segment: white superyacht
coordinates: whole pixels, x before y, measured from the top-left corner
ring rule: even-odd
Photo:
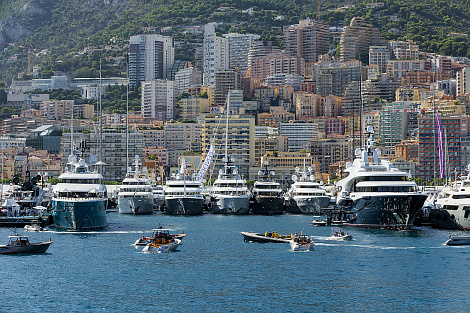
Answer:
[[[117,197],[118,201],[118,209],[119,213],[128,214],[149,214],[153,213],[154,200],[153,199],[152,185],[146,169],[142,164],[139,156],[135,156],[133,164],[133,168],[129,168],[122,185],[119,189]]]
[[[234,164],[234,159],[225,157],[223,160],[224,162],[224,168],[219,170],[219,175],[212,187],[211,196],[211,212],[217,214],[248,214],[250,209],[249,205],[251,194],[249,191],[245,180],[241,178],[235,165]]]
[[[328,196],[326,191],[320,183],[316,181],[315,176],[310,167],[309,166],[306,170],[305,161],[303,171],[296,167],[296,173],[298,174],[292,176],[293,183],[286,194],[285,200],[286,204],[286,213],[303,214],[320,214],[321,209],[327,208],[330,200],[330,196]]]
[[[470,230],[470,164],[467,169],[469,174],[462,176],[452,184],[443,189],[438,196],[435,203],[437,208],[443,211],[440,215],[436,214],[435,218],[439,224],[446,225],[442,228],[462,228],[468,230]]]
[[[199,215],[203,213],[204,197],[202,194],[203,186],[202,182],[193,179],[195,175],[190,176],[187,170],[185,159],[183,157],[180,169],[177,173],[172,175],[172,179],[166,182],[165,197],[165,213],[171,215]]]

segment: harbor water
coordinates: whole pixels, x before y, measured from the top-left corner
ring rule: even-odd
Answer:
[[[110,213],[110,226],[104,231],[81,233],[50,231],[28,234],[32,242],[52,239],[53,243],[45,255],[0,255],[2,296],[1,312],[266,312],[468,312],[470,301],[468,293],[470,289],[470,246],[452,247],[444,245],[449,232],[424,228],[416,232],[369,230],[343,227],[342,230],[353,235],[354,240],[346,242],[334,242],[327,240],[334,228],[309,226],[309,215],[259,216],[227,216],[206,214],[202,216],[169,216],[161,215],[139,216]],[[164,254],[144,254],[132,244],[144,233],[148,233],[160,225],[174,232],[187,234],[177,252]],[[316,244],[314,252],[292,252],[288,244],[244,243],[240,231],[291,233],[295,232],[312,235]],[[0,239],[4,245],[12,231],[3,227],[0,231]]]

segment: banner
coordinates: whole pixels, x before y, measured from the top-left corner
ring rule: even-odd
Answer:
[[[213,156],[215,152],[215,147],[212,145],[211,145],[207,155],[201,168],[196,178],[197,181],[201,181],[204,177],[209,167]]]
[[[443,179],[443,171],[444,173],[443,166],[443,159],[442,140],[442,133],[440,120],[438,115],[437,108],[436,109],[436,117],[438,134],[438,138],[439,156],[440,174],[440,179]]]

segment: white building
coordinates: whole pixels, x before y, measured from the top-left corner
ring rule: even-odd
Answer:
[[[202,84],[202,75],[201,71],[193,67],[188,67],[190,68],[183,69],[177,72],[175,76],[175,82],[176,86],[175,87],[177,91],[177,95],[187,91],[189,87]]]
[[[176,110],[176,104],[177,96],[175,86],[175,82],[166,80],[157,79],[157,80],[144,81],[141,85],[141,92],[142,116],[148,118],[153,118],[158,120],[165,121],[175,118]]]
[[[248,68],[248,55],[250,48],[254,41],[258,40],[260,37],[259,35],[251,34],[246,34],[231,33],[223,35],[228,41],[230,50],[230,60],[229,65],[231,69],[239,68],[240,71],[246,71]]]
[[[457,73],[456,77],[457,81],[457,96],[463,95],[469,93],[470,93],[470,68],[465,68],[458,72]]]
[[[130,84],[134,86],[138,85],[141,81],[149,81],[155,79],[166,79],[168,69],[170,69],[174,62],[174,39],[171,37],[154,34],[148,35],[139,35],[130,37],[129,56],[129,74]]]
[[[387,46],[370,46],[369,49],[369,65],[377,65],[380,71],[380,73],[384,73],[385,72],[387,67],[387,63],[390,59],[390,54],[389,47]]]
[[[297,123],[280,123],[279,131],[280,135],[288,137],[288,148],[289,152],[298,151],[307,149],[308,144],[308,140],[318,137],[318,125],[315,123]]]
[[[218,70],[229,69],[230,51],[228,42],[227,38],[217,37],[215,31],[215,26],[212,22],[205,25],[204,39],[203,42],[203,84],[207,86],[214,86],[214,75]]]
[[[100,95],[104,95],[106,91],[106,86],[103,85],[102,84],[100,89],[99,85],[91,86],[82,87],[81,90],[82,95],[82,99],[98,99]]]

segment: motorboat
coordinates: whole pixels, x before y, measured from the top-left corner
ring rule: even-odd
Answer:
[[[45,253],[49,247],[52,243],[52,240],[46,242],[42,242],[30,243],[28,236],[25,236],[16,234],[13,236],[9,236],[9,241],[7,245],[0,245],[0,254],[18,254],[41,253]]]
[[[435,214],[436,223],[442,223],[446,222],[446,227],[441,227],[449,229],[457,228],[470,230],[470,163],[467,167],[469,174],[462,176],[452,184],[442,189],[442,190],[438,195],[435,201],[436,208],[438,208],[441,214]]]
[[[399,230],[411,228],[427,197],[426,193],[419,191],[416,183],[409,180],[409,173],[399,170],[387,159],[379,158],[381,154],[380,149],[374,149],[375,142],[373,139],[374,129],[369,125],[364,133],[369,137],[364,147],[355,150],[356,159],[352,162],[348,162],[343,171],[349,175],[336,183],[337,205],[340,210],[349,213],[341,219],[346,221],[344,225],[368,228],[391,229]]]
[[[164,213],[170,215],[199,215],[203,214],[204,200],[204,196],[202,195],[203,185],[202,181],[195,180],[195,174],[190,175],[187,169],[187,165],[184,156],[181,161],[181,165],[179,170],[177,173],[173,173],[171,179],[166,183],[165,196],[165,206]]]
[[[147,172],[147,168],[142,166],[140,157],[136,155],[134,158],[133,167],[129,167],[125,179],[124,179],[117,195],[118,207],[119,213],[128,214],[149,214],[153,213],[154,204],[153,189],[150,179]]]
[[[327,223],[326,222],[321,216],[313,216],[313,220],[310,221],[310,224],[314,226],[326,226]]]
[[[264,165],[264,169],[259,171],[258,174],[259,177],[257,181],[255,181],[252,191],[253,197],[253,202],[251,211],[253,215],[254,214],[268,215],[283,214],[284,212],[284,203],[283,192],[281,188],[279,183],[274,181],[275,172],[268,169],[268,161],[266,161]]]
[[[265,234],[256,233],[250,232],[241,232],[242,236],[243,236],[244,242],[251,242],[272,243],[290,243],[290,240],[293,238],[292,235],[285,235],[279,234],[276,232],[265,232]]]
[[[348,241],[353,239],[353,236],[348,233],[345,233],[341,230],[337,230],[333,232],[332,236],[331,236],[327,238],[328,240],[343,241]]]
[[[31,225],[25,225],[24,228],[26,231],[35,232],[43,231],[44,229],[44,228],[37,224],[33,224]]]
[[[450,238],[446,241],[446,245],[456,246],[461,245],[470,245],[470,237],[468,236],[462,236],[458,237],[450,236]]]
[[[293,238],[290,242],[291,250],[294,251],[314,251],[315,246],[314,242],[310,236],[303,235]]]
[[[154,238],[159,236],[159,234],[162,230],[162,228],[157,228],[159,229],[153,229],[153,233],[149,236],[145,236],[145,234],[143,234],[141,238],[137,239],[134,245],[139,246],[145,246],[151,242]],[[186,235],[184,232],[180,234],[170,234],[170,237],[182,240]]]
[[[317,182],[311,167],[306,168],[305,161],[304,159],[304,167],[302,171],[298,166],[295,170],[296,174],[292,176],[293,183],[286,194],[285,200],[287,213],[302,214],[317,214],[321,213],[321,210],[328,207],[330,200],[330,196],[327,195],[326,190],[322,187],[323,182]]]
[[[96,168],[101,162],[98,163],[96,155],[91,155],[88,164],[83,157],[78,159],[77,155],[73,154],[68,157],[68,169],[59,176],[59,183],[53,187],[52,206],[52,214],[55,227],[68,230],[77,231],[99,230],[108,226],[106,209],[107,205],[107,192],[106,188],[102,182],[103,177]],[[91,170],[92,166],[96,169]]]
[[[181,239],[176,239],[171,236],[169,229],[160,229],[155,235],[154,239],[143,248],[142,253],[161,253],[174,252],[181,243]]]

